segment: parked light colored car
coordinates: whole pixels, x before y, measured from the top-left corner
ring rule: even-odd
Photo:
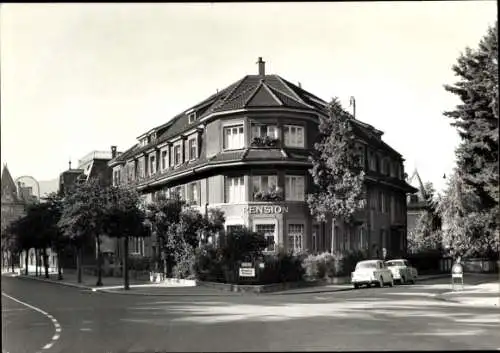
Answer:
[[[387,267],[391,270],[394,280],[402,284],[409,283],[415,284],[418,276],[418,272],[416,268],[412,266],[406,259],[393,259],[395,260],[390,260],[385,263]]]
[[[355,288],[359,288],[361,285],[365,285],[369,286],[372,284],[382,287],[386,284],[392,287],[394,284],[392,273],[385,265],[382,260],[365,260],[357,263],[355,270],[351,275],[351,282]]]

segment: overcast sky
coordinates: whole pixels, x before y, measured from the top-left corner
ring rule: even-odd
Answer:
[[[456,82],[451,67],[466,46],[475,47],[497,16],[496,1],[445,2],[281,3],[182,4],[1,4],[1,163],[7,163],[14,177],[29,174],[40,180],[54,179],[66,169],[71,158],[75,167],[77,160],[93,150],[109,150],[111,145],[117,145],[120,151],[129,148],[140,134],[158,125],[247,74],[257,74],[256,60],[261,55],[266,62],[267,73],[277,73],[327,101],[337,95],[346,105],[350,96],[356,96],[357,118],[385,131],[384,140],[404,155],[406,172],[411,175],[416,166],[424,181],[432,181],[439,190],[444,186],[443,173],[449,174],[454,166],[454,150],[458,142],[457,134],[441,112],[453,108],[458,100],[443,89],[443,84]]]

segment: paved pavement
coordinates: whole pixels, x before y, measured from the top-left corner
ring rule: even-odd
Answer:
[[[449,279],[437,279],[413,285],[317,293],[302,293],[287,295],[242,295],[197,287],[171,288],[171,297],[131,295],[119,295],[2,276],[2,334],[3,350],[10,353],[33,352],[125,352],[152,351],[255,351],[348,350],[435,350],[500,349],[500,310],[441,300],[436,296],[449,292]],[[490,277],[469,278],[470,286],[491,282]]]

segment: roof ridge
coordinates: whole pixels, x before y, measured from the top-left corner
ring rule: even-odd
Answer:
[[[250,100],[254,97],[262,85],[263,83],[263,81],[261,80],[258,85],[254,88],[254,90],[250,96],[245,100],[244,105],[245,106],[247,105]]]
[[[304,100],[292,89],[291,90],[288,86],[289,82],[285,80],[278,75],[272,75],[274,76],[285,86],[290,89],[290,90],[296,97],[298,101],[303,103],[306,104]]]
[[[263,86],[267,89],[272,96],[279,104],[283,106],[284,104],[276,95],[273,91],[269,85],[267,85],[263,80],[262,85]]]
[[[310,108],[310,109],[314,109],[314,107],[308,104],[301,99],[300,101],[297,100],[293,97],[275,87],[269,86],[270,88],[271,89],[281,94],[282,94],[298,103],[306,106]]]
[[[220,103],[215,106],[211,107],[213,109],[219,108],[227,102],[228,97],[229,97],[235,92],[237,88],[241,86],[242,82],[249,76],[247,75],[245,75],[245,76],[234,84],[235,85],[232,90],[231,89],[228,93]],[[229,85],[228,89],[230,87]],[[221,93],[222,94],[223,90]]]

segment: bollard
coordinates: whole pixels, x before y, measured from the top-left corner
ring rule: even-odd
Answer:
[[[460,262],[460,258],[459,256],[456,262],[452,267],[452,290],[455,291],[455,283],[457,282],[461,284],[461,287],[462,291],[464,287],[463,274],[463,267]]]

